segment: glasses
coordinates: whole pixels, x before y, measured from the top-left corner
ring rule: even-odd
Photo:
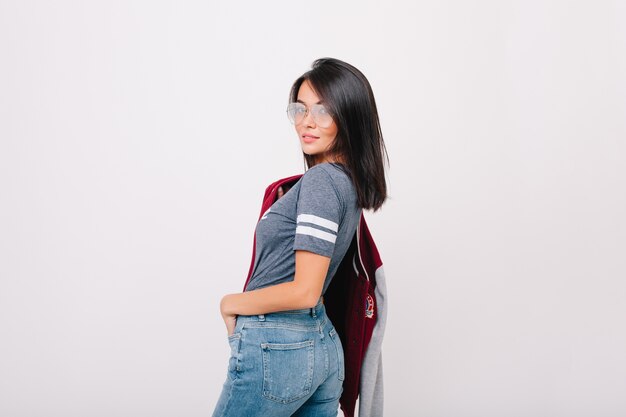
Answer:
[[[332,116],[324,106],[320,104],[313,104],[310,109],[302,103],[292,102],[287,106],[287,114],[289,119],[292,123],[297,125],[302,123],[308,112],[310,112],[315,122],[319,127],[326,128],[330,126],[333,122]]]

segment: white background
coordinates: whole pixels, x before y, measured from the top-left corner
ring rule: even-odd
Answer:
[[[384,346],[385,406],[387,416],[449,417],[612,416],[626,415],[626,218],[626,3],[619,1],[394,1],[193,1],[0,1],[0,416],[210,416],[225,377],[229,349],[218,309],[221,295],[242,289],[251,259],[253,232],[266,184],[304,170],[298,139],[284,114],[290,85],[318,57],[329,56],[348,61],[363,71],[373,85],[390,158],[389,199],[380,212],[365,214],[384,261],[390,302]]]

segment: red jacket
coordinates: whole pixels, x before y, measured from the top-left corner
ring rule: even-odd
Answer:
[[[386,322],[386,287],[382,264],[378,251],[362,214],[352,242],[337,270],[324,296],[324,302],[327,313],[341,339],[344,351],[345,363],[345,377],[340,405],[345,417],[353,417],[357,398],[359,397],[359,417],[382,417],[383,407],[383,387],[381,346]],[[273,182],[266,188],[260,212],[259,219],[277,199],[278,188],[283,185],[291,186],[299,180],[302,173]],[[256,233],[253,242],[252,259],[244,291],[252,275],[255,257]]]

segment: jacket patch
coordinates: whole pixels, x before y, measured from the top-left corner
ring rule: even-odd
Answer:
[[[367,294],[366,300],[365,313],[365,317],[368,318],[373,318],[374,310],[374,301],[371,295]]]

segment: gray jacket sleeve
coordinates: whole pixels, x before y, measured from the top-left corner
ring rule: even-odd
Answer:
[[[364,357],[361,369],[360,386],[360,396],[358,413],[360,417],[383,417],[383,379],[382,356],[382,344],[386,322],[387,307],[386,286],[383,265],[376,270],[376,286],[375,293],[378,312],[377,321],[374,327],[371,339]]]

